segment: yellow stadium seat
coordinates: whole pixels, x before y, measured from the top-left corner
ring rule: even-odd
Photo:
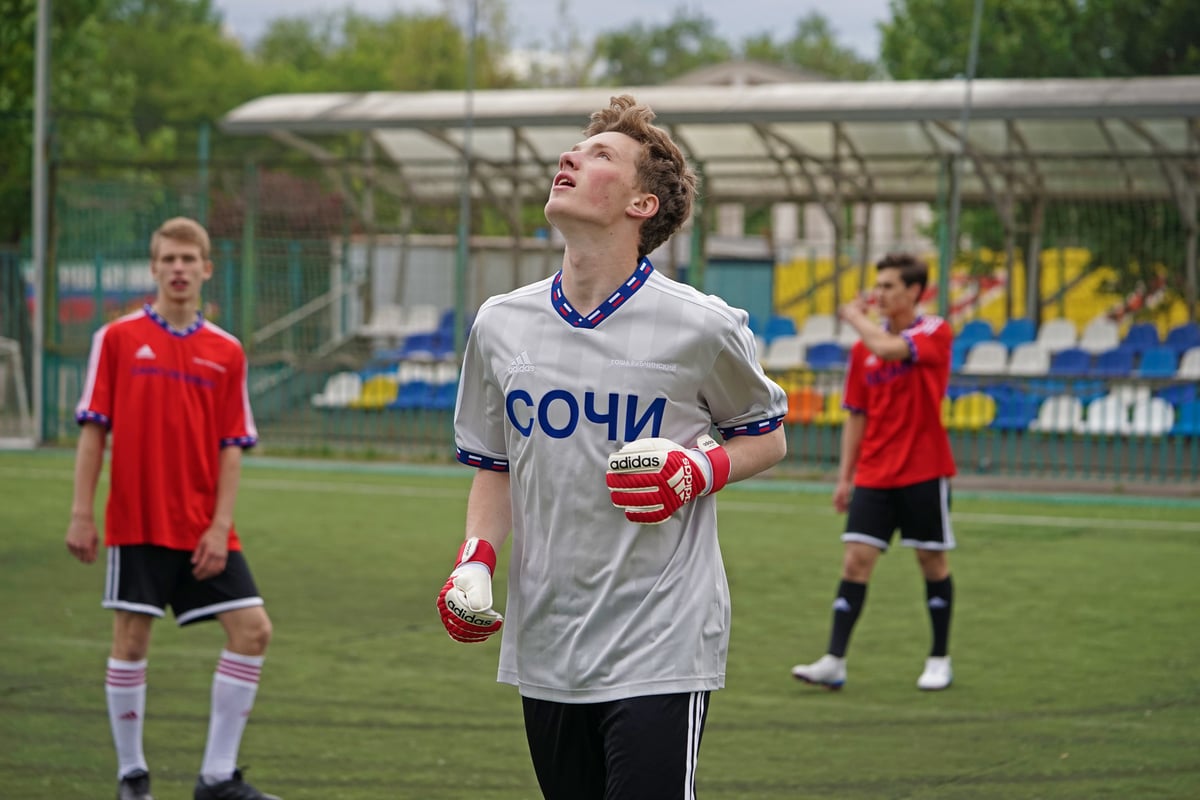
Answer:
[[[349,403],[350,407],[361,409],[384,409],[388,404],[396,399],[398,386],[395,376],[376,375],[365,381],[360,395]]]
[[[960,430],[978,430],[988,426],[995,419],[997,410],[995,399],[989,395],[981,392],[972,392],[961,395],[953,401],[951,415],[950,427]],[[946,408],[943,404],[943,413]]]
[[[844,422],[849,413],[842,407],[842,393],[839,391],[834,391],[825,396],[824,407],[814,420],[817,424],[832,425],[838,425]]]

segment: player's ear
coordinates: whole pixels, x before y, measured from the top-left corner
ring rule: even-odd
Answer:
[[[627,212],[632,216],[641,219],[647,219],[652,217],[657,213],[659,206],[659,199],[654,193],[638,193],[633,199],[628,207]]]

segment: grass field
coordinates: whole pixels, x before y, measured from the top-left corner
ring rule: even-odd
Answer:
[[[929,644],[922,585],[910,553],[898,549],[881,562],[851,648],[849,681],[840,694],[795,684],[788,669],[823,652],[841,550],[826,487],[763,480],[729,488],[721,496],[722,541],[733,594],[734,622],[726,688],[713,698],[698,774],[699,797],[775,800],[899,798],[1132,799],[1200,797],[1200,618],[1193,581],[1200,566],[1200,501],[959,493],[954,504],[958,549],[952,557],[957,595],[953,638],[956,683],[947,693],[922,694],[913,686]],[[244,473],[237,525],[277,629],[241,755],[251,781],[290,800],[534,800],[539,797],[526,751],[516,690],[494,683],[498,645],[462,646],[445,636],[432,606],[459,540],[470,470],[251,460]],[[99,607],[104,566],[75,563],[61,545],[71,501],[70,453],[0,453],[0,609],[0,797],[28,800],[112,797],[115,765],[104,705],[103,678],[110,614]],[[163,621],[150,654],[146,747],[158,800],[188,798],[203,749],[211,675],[223,637],[215,624],[180,630]]]

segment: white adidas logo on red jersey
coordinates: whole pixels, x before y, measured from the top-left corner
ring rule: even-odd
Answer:
[[[138,359],[155,359],[156,355],[152,349],[148,344],[144,344],[135,352],[135,357]]]

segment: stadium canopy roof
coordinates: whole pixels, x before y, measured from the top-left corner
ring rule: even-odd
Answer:
[[[472,154],[473,196],[501,206],[546,196],[560,153],[579,141],[589,115],[616,94],[628,93],[647,103],[704,174],[704,194],[709,202],[820,202],[824,203],[934,201],[945,186],[946,167],[960,150],[959,123],[966,95],[963,80],[942,81],[773,83],[737,86],[672,86],[402,93],[388,92],[274,95],[256,99],[229,112],[220,125],[228,134],[269,135],[330,165],[348,166],[327,144],[329,135],[366,132],[374,154],[385,156],[395,168],[373,170],[378,186],[419,203],[442,204],[457,200],[461,192],[465,152]],[[1200,76],[1166,78],[1001,80],[974,80],[967,140],[961,145],[963,200],[1001,203],[1003,199],[1158,198],[1175,200],[1186,219],[1195,219],[1195,197],[1200,178]]]

